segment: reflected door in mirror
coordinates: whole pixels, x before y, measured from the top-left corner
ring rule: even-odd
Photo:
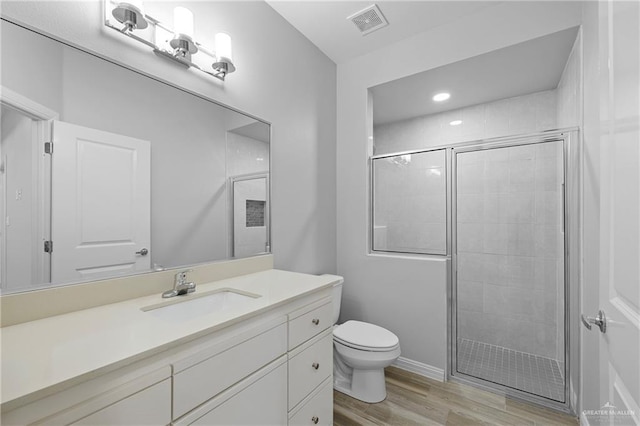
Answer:
[[[54,144],[52,155],[52,231],[53,249],[51,255],[52,282],[87,280],[150,270],[150,257],[147,252],[150,245],[150,142],[143,140],[56,121],[53,128]]]

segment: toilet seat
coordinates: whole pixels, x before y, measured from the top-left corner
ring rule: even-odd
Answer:
[[[378,352],[385,352],[395,350],[399,345],[399,340],[397,336],[388,330],[378,326],[364,322],[351,320],[334,328],[333,335],[335,341],[351,348],[365,351]]]

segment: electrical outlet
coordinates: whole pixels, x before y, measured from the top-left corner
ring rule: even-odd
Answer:
[[[16,201],[21,201],[22,199],[22,191],[21,189],[17,189],[16,192]]]

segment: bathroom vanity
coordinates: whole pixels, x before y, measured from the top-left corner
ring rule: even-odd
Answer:
[[[171,424],[180,425],[203,424],[326,424],[332,424],[332,312],[331,289],[339,276],[315,276],[272,269],[199,285],[196,292],[166,300],[155,294],[2,328],[2,424]]]

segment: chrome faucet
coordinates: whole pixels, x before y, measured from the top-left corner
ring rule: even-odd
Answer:
[[[167,298],[184,295],[194,292],[196,289],[196,284],[193,282],[187,282],[187,273],[192,271],[190,270],[186,270],[180,272],[175,275],[174,288],[170,290],[164,292],[162,295],[163,298]]]

